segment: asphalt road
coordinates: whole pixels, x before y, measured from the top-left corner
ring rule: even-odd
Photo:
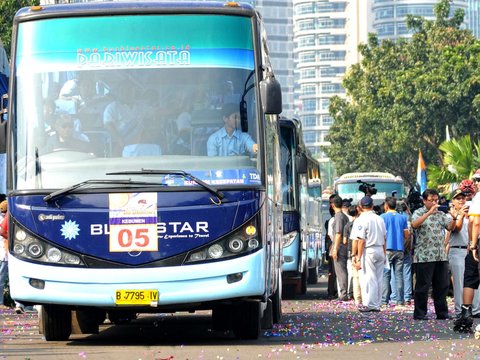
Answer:
[[[352,303],[345,303],[326,300],[325,278],[321,278],[320,284],[309,288],[307,294],[294,300],[283,301],[284,317],[282,323],[271,330],[264,332],[258,341],[236,340],[231,333],[211,332],[209,311],[196,314],[181,313],[174,315],[155,315],[143,316],[131,324],[119,326],[103,325],[98,335],[72,335],[68,342],[46,342],[38,332],[38,320],[35,313],[18,315],[9,310],[0,310],[0,359],[20,359],[24,360],[55,359],[169,360],[186,359],[219,360],[236,359],[333,359],[337,360],[388,359],[480,359],[480,340],[475,340],[472,334],[459,334],[452,331],[452,320],[443,321],[435,320],[421,321],[412,321],[413,307],[398,309],[391,308],[378,313],[361,314],[357,311]]]

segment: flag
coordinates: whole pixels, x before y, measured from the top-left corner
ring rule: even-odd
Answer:
[[[427,186],[426,166],[423,158],[421,150],[420,149],[419,154],[417,170],[417,183],[420,193],[422,193],[426,190]]]

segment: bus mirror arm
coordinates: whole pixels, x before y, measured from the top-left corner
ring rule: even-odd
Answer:
[[[240,103],[240,114],[241,128],[242,132],[248,132],[248,121],[247,106],[246,101],[242,98],[241,102]]]

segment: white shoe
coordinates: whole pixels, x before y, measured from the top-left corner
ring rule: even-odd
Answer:
[[[23,308],[19,306],[16,306],[15,309],[15,313],[18,314],[23,314],[25,312]]]

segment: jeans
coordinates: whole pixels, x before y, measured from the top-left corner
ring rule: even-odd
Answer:
[[[404,289],[403,266],[403,261],[404,255],[403,251],[397,251],[387,250],[386,255],[388,264],[388,268],[384,268],[384,274],[382,294],[382,304],[388,304],[389,300],[395,301],[396,299],[397,304],[404,304]],[[395,288],[395,299],[391,298],[391,294],[393,291]],[[393,282],[391,274],[393,271]]]
[[[0,261],[0,305],[3,305],[4,303],[4,291],[6,280],[7,275],[8,271],[8,262],[6,261]]]
[[[412,256],[410,252],[404,252],[403,265],[404,288],[404,301],[407,302],[412,300]]]

